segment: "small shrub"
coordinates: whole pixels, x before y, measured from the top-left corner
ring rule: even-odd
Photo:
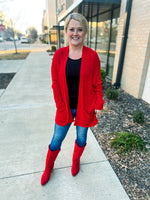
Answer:
[[[51,46],[52,52],[55,52],[56,50],[56,46]]]
[[[119,91],[117,90],[112,89],[108,88],[106,92],[106,95],[107,99],[112,100],[116,100],[117,99],[119,95]]]
[[[114,149],[118,153],[122,154],[123,153],[129,153],[131,150],[146,151],[146,147],[145,143],[141,137],[135,134],[130,132],[126,132],[120,133],[121,132],[117,132],[112,134],[116,136],[112,139],[111,140],[110,144]]]
[[[101,74],[102,86],[105,82],[106,76],[106,72],[102,69],[101,70]]]
[[[138,123],[141,124],[144,122],[144,113],[142,111],[138,110],[136,110],[136,111],[133,115],[133,121]]]
[[[43,43],[48,43],[43,39],[41,39],[42,44]]]

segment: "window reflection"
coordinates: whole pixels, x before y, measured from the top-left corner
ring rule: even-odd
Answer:
[[[109,46],[110,30],[110,26],[111,22],[110,17],[111,19],[111,13],[109,12],[102,15],[99,15],[98,29],[97,42],[97,48],[96,50],[100,58],[101,62],[101,68],[105,70],[106,72],[107,62],[108,51]]]
[[[91,32],[91,19],[89,19],[89,24],[88,33],[87,40],[87,44],[90,48],[90,44]]]
[[[90,45],[93,50],[95,50],[96,36],[96,31],[97,21],[96,23],[97,19],[98,18],[94,17],[92,18],[91,29],[91,36],[90,41],[91,45]]]
[[[50,44],[57,44],[57,31],[55,30],[51,30],[50,33]]]
[[[60,46],[63,47],[64,47],[64,30],[60,30]]]
[[[112,27],[110,39],[110,48],[109,53],[108,68],[108,75],[111,79],[112,78],[113,72],[114,61],[115,57],[116,47],[116,41],[118,29],[119,21],[119,9],[116,9],[115,11],[114,9],[112,23]]]

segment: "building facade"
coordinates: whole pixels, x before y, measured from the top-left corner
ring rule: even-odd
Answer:
[[[101,62],[101,68],[105,70],[108,78],[112,80],[112,84],[116,85],[116,87],[122,86],[120,87],[130,94],[137,98],[141,98],[150,104],[150,34],[150,5],[149,0],[78,0],[56,0],[56,15],[57,27],[63,27],[65,18],[67,17],[67,15],[73,12],[77,12],[83,14],[86,18],[89,24],[89,29],[88,34],[86,38],[86,45],[95,50],[98,54],[100,58]],[[58,48],[66,45],[64,41],[64,30],[57,29],[59,37],[58,38]]]
[[[46,10],[44,10],[43,13],[42,26],[42,33],[43,31],[42,39],[47,42],[49,42],[49,36],[48,23],[48,19]]]
[[[44,10],[43,14],[42,31],[43,33],[42,38],[45,42],[50,44],[51,45],[56,45],[58,42],[57,38],[58,36],[57,29],[56,31],[57,22],[56,5],[56,1],[54,0],[46,0],[46,10]]]
[[[150,63],[149,65],[150,59],[150,11],[149,13],[150,5],[150,0],[144,0],[143,1],[137,0],[133,0],[132,3],[131,13],[129,26],[128,37],[127,41],[124,61],[121,82],[121,88],[130,94],[137,98],[141,98],[150,104]],[[119,58],[120,54],[121,44],[123,30],[125,19],[125,12],[127,0],[122,0],[120,16],[120,20],[118,28],[118,32],[116,48],[116,54],[115,58],[113,74],[112,83],[114,83],[116,79],[118,67]]]
[[[14,27],[12,19],[5,15],[0,11],[0,24],[2,24],[5,28],[5,30],[4,31],[0,30],[0,36],[5,40],[9,39],[14,37]]]

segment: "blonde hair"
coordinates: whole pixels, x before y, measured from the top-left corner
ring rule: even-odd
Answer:
[[[80,22],[85,33],[85,35],[88,31],[88,23],[85,17],[82,15],[78,13],[70,13],[72,14],[68,15],[65,21],[65,23],[64,28],[66,32],[68,27],[68,26],[71,19],[73,19]]]

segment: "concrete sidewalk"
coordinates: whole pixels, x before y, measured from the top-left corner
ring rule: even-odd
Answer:
[[[61,151],[55,163],[55,167],[51,175],[51,179],[45,186],[41,186],[40,183],[41,176],[44,169],[47,150],[53,133],[54,120],[55,114],[55,106],[51,86],[50,71],[51,57],[44,51],[36,52],[32,52],[17,70],[17,72],[13,79],[5,91],[4,90],[0,97],[0,199],[5,200],[90,200],[129,200],[129,198],[124,190],[117,177],[105,156],[92,133],[90,129],[88,132],[87,146],[81,158],[81,168],[79,173],[76,177],[72,177],[71,172],[71,165],[74,143],[76,135],[74,126],[71,127],[66,138],[63,143]]]

